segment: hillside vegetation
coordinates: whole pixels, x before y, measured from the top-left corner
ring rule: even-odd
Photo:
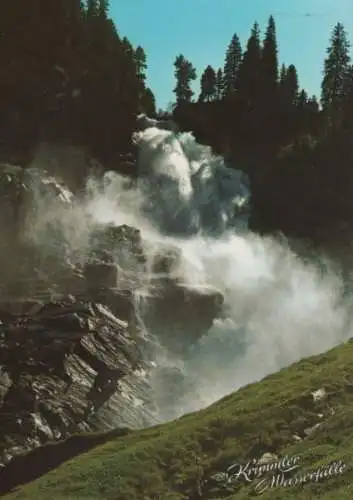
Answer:
[[[224,471],[232,463],[245,464],[250,458],[259,458],[265,453],[272,453],[278,456],[300,457],[300,468],[294,473],[303,475],[335,460],[340,460],[347,466],[343,473],[317,482],[313,480],[300,486],[271,488],[260,495],[263,499],[351,499],[353,495],[353,431],[353,343],[349,341],[324,354],[306,359],[224,398],[208,408],[167,424],[135,432],[116,438],[67,462],[39,479],[5,496],[6,500],[14,499],[97,500],[137,500],[236,499],[244,499],[257,494],[254,488],[256,480],[247,485],[244,479],[235,482],[235,492],[228,491],[210,478],[215,473]],[[319,392],[322,397],[313,397]]]

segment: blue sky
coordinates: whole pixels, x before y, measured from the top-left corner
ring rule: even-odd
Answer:
[[[300,84],[311,94],[319,94],[323,63],[332,28],[338,20],[345,25],[349,38],[353,43],[353,0],[164,0],[111,0],[111,15],[121,36],[127,36],[134,46],[140,45],[146,50],[148,66],[148,83],[156,96],[157,106],[164,108],[174,100],[173,88],[175,84],[173,63],[177,55],[181,53],[195,65],[199,76],[209,63],[215,68],[223,67],[225,51],[233,34],[237,33],[244,47],[249,35],[251,26],[256,19],[264,33],[269,15],[273,14],[276,22],[279,47],[279,61],[288,64],[295,64],[299,72]],[[194,90],[199,88],[197,83]]]

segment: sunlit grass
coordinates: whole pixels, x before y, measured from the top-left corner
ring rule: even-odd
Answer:
[[[222,471],[233,462],[244,463],[250,458],[257,457],[268,450],[279,455],[300,455],[302,465],[298,472],[302,474],[334,459],[341,459],[349,466],[353,461],[353,343],[349,342],[320,356],[308,358],[244,388],[204,410],[183,417],[174,422],[115,438],[67,462],[39,479],[4,497],[5,499],[62,500],[159,500],[214,499],[220,498],[235,499],[246,499],[252,494],[253,486],[241,483],[235,493],[214,489],[204,481],[217,471]],[[260,496],[264,499],[353,499],[353,472],[349,470],[342,475],[327,479],[320,483],[308,483],[298,487],[270,489]],[[314,434],[300,441],[295,440],[294,435],[304,435],[304,430],[321,421],[321,425]],[[328,395],[320,401],[314,402],[311,392],[323,387]]]

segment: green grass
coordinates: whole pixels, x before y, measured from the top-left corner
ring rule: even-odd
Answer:
[[[344,474],[316,483],[307,483],[303,486],[272,489],[260,495],[262,499],[328,499],[353,500],[353,379],[353,343],[349,342],[320,356],[308,358],[222,399],[205,410],[185,416],[174,422],[135,432],[114,439],[66,462],[37,480],[5,496],[4,499],[63,500],[136,500],[237,499],[245,499],[252,496],[253,485],[240,484],[236,492],[230,493],[201,484],[203,479],[235,462],[242,463],[267,451],[281,455],[300,455],[302,464],[299,473],[303,474],[335,459],[342,459],[350,468]],[[293,439],[293,435],[321,420],[323,424],[314,434],[298,443]],[[310,392],[324,387],[328,397],[315,403]],[[325,415],[320,420],[319,413]]]

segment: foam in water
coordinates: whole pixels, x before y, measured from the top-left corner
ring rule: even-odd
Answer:
[[[92,221],[101,223],[128,224],[141,228],[144,239],[154,242],[167,241],[181,249],[184,258],[178,272],[188,284],[209,284],[219,289],[225,297],[223,317],[215,321],[210,331],[184,361],[166,356],[157,362],[181,368],[191,387],[181,403],[161,410],[165,418],[176,417],[184,412],[197,410],[245,384],[259,379],[306,356],[322,352],[348,338],[350,333],[350,322],[347,302],[343,298],[342,282],[334,272],[302,261],[284,244],[273,239],[257,236],[246,230],[249,196],[249,185],[245,175],[238,171],[227,169],[222,158],[212,155],[210,148],[197,144],[191,134],[182,134],[158,128],[158,122],[148,123],[133,136],[139,150],[139,168],[141,176],[137,188],[125,190],[122,178],[112,173],[106,174],[102,182],[90,180],[85,198],[80,205],[72,208],[71,219],[66,215],[61,219],[64,232],[72,244],[84,247]],[[158,390],[163,392],[163,386],[158,385]]]
[[[210,147],[198,145],[190,133],[177,134],[168,130],[161,130],[154,126],[135,134],[134,141],[139,146],[139,189],[144,199],[143,210],[162,233],[184,236],[200,233],[205,234],[221,234],[229,227],[245,227],[248,215],[249,193],[246,176],[241,172],[227,168],[222,158],[212,155]]]

